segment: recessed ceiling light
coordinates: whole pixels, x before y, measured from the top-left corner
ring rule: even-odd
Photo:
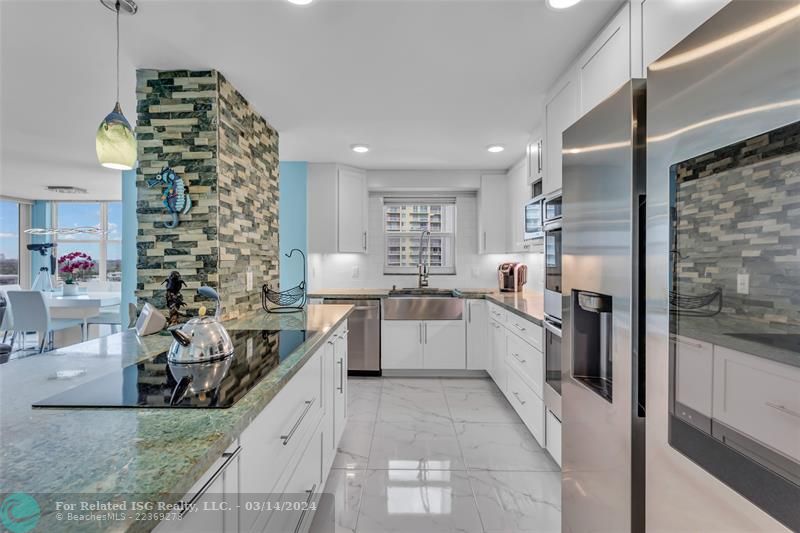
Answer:
[[[351,150],[357,153],[365,153],[369,151],[370,149],[368,145],[362,144],[355,144],[351,146]]]
[[[575,5],[579,3],[582,0],[547,0],[547,4],[549,8],[556,9],[566,9]]]
[[[313,0],[287,0],[291,3],[297,5],[307,5],[311,3],[312,3]]]
[[[499,153],[504,151],[504,146],[500,145],[490,145],[487,147],[487,151],[491,153]]]

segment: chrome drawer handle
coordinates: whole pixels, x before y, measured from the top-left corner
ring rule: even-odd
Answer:
[[[513,324],[518,330],[522,331],[526,331],[526,328],[519,325],[520,324],[515,323]]]
[[[340,358],[338,362],[339,368],[340,370],[339,375],[340,373],[340,386],[338,387],[338,391],[343,394],[343,358]]]
[[[516,398],[521,404],[521,405],[525,405],[526,403],[526,401],[522,400],[517,392],[513,392],[513,394]]]
[[[674,335],[670,335],[670,340],[671,340],[677,344],[679,344],[698,349],[702,349],[703,345],[686,341],[683,340]]]
[[[305,490],[308,495],[305,505],[302,511],[299,519],[294,530],[295,533],[299,533],[300,531],[311,501],[315,492],[317,486],[315,483],[310,490]]]
[[[512,353],[513,356],[521,363],[525,363],[526,361],[525,359],[521,359],[519,355],[516,353]]]
[[[306,406],[302,413],[291,429],[288,434],[279,436],[283,441],[284,446],[288,444],[293,435],[296,431],[300,425],[314,403],[315,399],[305,401]]]
[[[228,467],[230,463],[234,461],[239,455],[241,451],[241,447],[237,447],[233,452],[227,452],[222,455],[225,459],[223,463],[190,500],[186,502],[178,514],[178,518],[183,518],[194,506],[210,487]]]
[[[800,412],[790,409],[783,405],[777,404],[770,402],[765,402],[766,405],[781,412],[789,415],[795,417],[800,418]]]

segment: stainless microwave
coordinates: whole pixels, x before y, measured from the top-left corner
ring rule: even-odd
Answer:
[[[538,196],[526,202],[524,209],[524,240],[530,240],[544,237],[543,220],[543,210],[544,196]]]

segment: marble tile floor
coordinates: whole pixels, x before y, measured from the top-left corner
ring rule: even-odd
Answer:
[[[560,532],[561,475],[558,467],[530,434],[503,395],[490,379],[406,378],[349,378],[349,420],[324,492],[333,494],[335,499],[335,531],[364,533],[515,532]]]

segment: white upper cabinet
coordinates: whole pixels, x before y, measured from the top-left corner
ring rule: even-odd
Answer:
[[[580,115],[582,116],[613,93],[627,81],[631,78],[631,41],[630,6],[626,4],[598,36],[588,49],[583,53],[578,62],[578,72],[580,87]]]
[[[731,1],[729,0],[709,0],[697,1],[675,0],[634,0],[641,1],[643,52],[644,67],[648,66],[676,45]]]
[[[368,195],[366,173],[360,170],[335,164],[308,164],[308,248],[310,253],[367,253],[368,204]]]
[[[552,96],[545,105],[545,163],[546,169],[543,179],[543,192],[547,194],[560,189],[562,185],[562,132],[577,120],[579,107],[579,95],[577,75],[576,70],[571,70],[567,76],[563,77],[557,85]]]
[[[531,198],[532,190],[527,178],[527,166],[525,161],[521,161],[507,173],[507,198],[504,204],[508,206],[506,214],[507,220],[507,235],[508,239],[507,246],[507,252],[525,252],[524,231],[523,221],[524,217],[524,205]]]
[[[507,246],[507,231],[508,211],[505,207],[507,203],[507,184],[506,175],[502,174],[482,175],[478,201],[479,206],[478,223],[478,252],[482,254],[495,253],[505,253]]]
[[[542,179],[544,172],[544,142],[542,138],[542,132],[537,128],[531,135],[526,150],[526,166],[527,180],[529,184]]]
[[[366,253],[367,249],[367,187],[366,176],[365,172],[344,168],[338,168],[338,220],[339,252]]]

